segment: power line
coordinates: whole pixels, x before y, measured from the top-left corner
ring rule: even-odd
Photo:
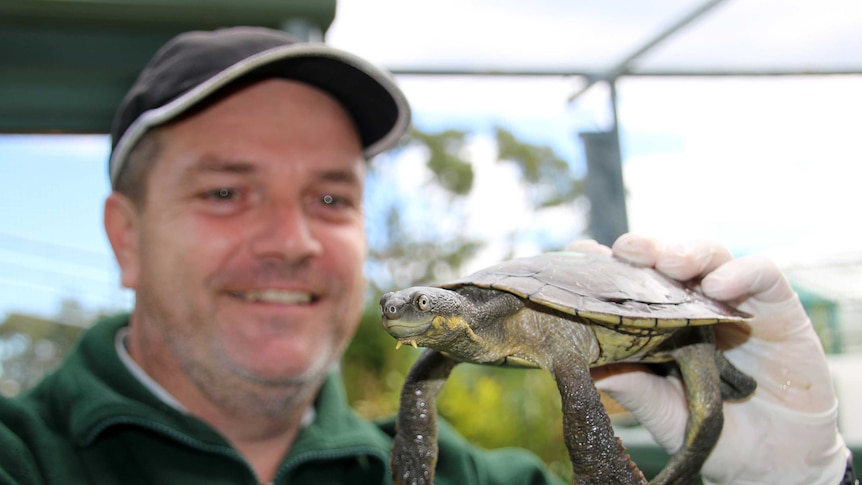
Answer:
[[[27,273],[41,273],[44,278],[55,280],[57,275],[61,275],[68,278],[88,280],[104,284],[117,280],[116,273],[106,268],[102,269],[102,277],[90,274],[69,272],[62,271],[58,268],[43,268],[0,260],[0,266],[3,266]]]
[[[104,268],[105,261],[114,261],[111,254],[101,252],[68,245],[31,238],[9,233],[0,232],[0,249],[6,249],[12,251],[53,259],[61,259],[65,261],[86,266]],[[61,257],[56,255],[58,253],[66,253]]]

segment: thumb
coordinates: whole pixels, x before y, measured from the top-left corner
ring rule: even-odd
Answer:
[[[597,389],[605,392],[631,413],[639,423],[649,430],[655,440],[669,452],[673,453],[682,446],[688,411],[681,383],[677,378],[662,377],[645,370],[630,370],[619,372],[598,370],[593,373]]]

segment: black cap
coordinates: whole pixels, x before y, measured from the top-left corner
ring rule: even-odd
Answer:
[[[197,31],[180,34],[162,47],[144,68],[120,105],[112,125],[112,149],[109,165],[110,180],[114,185],[130,150],[148,129],[168,122],[209,100],[216,93],[238,81],[278,77],[305,82],[330,94],[342,104],[354,119],[367,159],[393,146],[409,126],[410,110],[404,95],[387,72],[352,54],[318,43],[303,43],[281,31],[257,27],[233,27],[211,31]]]

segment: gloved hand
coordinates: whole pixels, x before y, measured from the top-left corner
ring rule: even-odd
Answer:
[[[694,242],[683,245],[665,245],[648,238],[625,234],[614,243],[612,250],[614,256],[641,266],[651,266],[673,278],[685,281],[702,278],[699,289],[707,296],[730,303],[755,317],[748,328],[732,325],[719,325],[716,330],[717,342],[733,365],[757,380],[757,389],[749,399],[724,404],[725,423],[720,439],[702,469],[703,482],[709,484],[838,484],[844,475],[849,451],[837,430],[837,401],[821,344],[798,298],[777,266],[766,258],[753,256],[734,259],[726,249],[710,242]],[[620,365],[596,370],[597,388],[607,392],[637,418],[670,453],[681,447],[688,410],[679,380],[657,376],[636,365]],[[610,252],[607,248],[592,242],[580,242],[570,246],[571,250]]]

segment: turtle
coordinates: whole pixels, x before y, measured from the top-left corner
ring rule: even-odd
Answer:
[[[650,484],[687,484],[696,477],[723,428],[723,400],[744,400],[757,388],[754,379],[734,367],[715,345],[714,325],[725,323],[747,324],[751,316],[697,292],[694,282],[687,284],[671,279],[651,268],[636,266],[602,253],[550,252],[535,256],[508,260],[447,284],[431,287],[413,287],[384,294],[380,300],[383,327],[397,340],[396,346],[428,347],[415,361],[402,388],[391,457],[393,480],[400,485],[432,485],[437,454],[435,398],[455,365],[462,362],[503,366],[544,369],[552,374],[562,398],[564,440],[571,460],[574,484],[646,484],[647,480],[628,455],[616,435],[590,375],[590,368],[617,362],[642,362],[673,369],[684,383],[690,411],[683,445]]]

